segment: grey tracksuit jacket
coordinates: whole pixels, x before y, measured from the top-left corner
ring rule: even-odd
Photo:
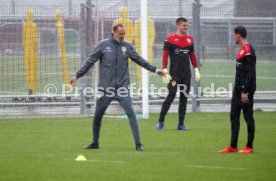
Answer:
[[[88,70],[92,67],[97,60],[100,60],[100,65],[99,82],[98,87],[105,88],[111,87],[116,89],[120,87],[128,87],[130,84],[130,79],[128,67],[128,59],[130,59],[146,69],[152,72],[156,72],[157,68],[149,63],[140,56],[137,53],[134,49],[132,45],[125,41],[119,42],[112,38],[112,35],[109,39],[105,39],[98,43],[92,53],[76,73],[76,77],[79,78],[86,74]]]

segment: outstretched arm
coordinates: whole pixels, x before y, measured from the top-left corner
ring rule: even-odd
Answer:
[[[102,55],[101,46],[101,44],[98,44],[95,48],[91,54],[86,60],[80,68],[76,73],[74,77],[73,76],[69,82],[71,85],[74,84],[75,81],[79,78],[86,74],[89,70],[97,61]]]
[[[142,67],[148,70],[149,71],[158,73],[157,72],[157,68],[149,63],[139,55],[138,54],[132,46],[131,47],[129,51],[129,55],[130,59]]]
[[[129,51],[129,55],[130,59],[142,67],[148,70],[149,71],[157,73],[160,76],[164,76],[166,74],[163,70],[157,69],[158,68],[154,66],[149,63],[139,55],[138,54],[132,46],[131,47]]]

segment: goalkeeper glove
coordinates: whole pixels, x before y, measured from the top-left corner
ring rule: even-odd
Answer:
[[[167,70],[168,69],[163,69],[163,71],[165,74],[162,78],[163,83],[167,85],[170,83],[171,79],[172,79]]]
[[[200,73],[198,69],[198,68],[193,69],[195,70],[195,81],[198,82],[200,81],[201,75],[200,77]]]

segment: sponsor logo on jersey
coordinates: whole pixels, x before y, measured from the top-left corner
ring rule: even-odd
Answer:
[[[111,47],[106,47],[105,50],[105,52],[112,52],[112,51]]]
[[[174,51],[175,54],[181,56],[185,55],[183,54],[188,54],[189,52],[190,51],[186,49],[182,49],[176,48]]]

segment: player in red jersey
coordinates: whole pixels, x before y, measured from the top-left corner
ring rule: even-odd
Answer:
[[[177,92],[178,86],[180,90],[180,96],[178,112],[179,114],[179,121],[177,129],[180,130],[187,130],[184,124],[184,122],[186,111],[187,99],[189,94],[191,81],[191,77],[190,60],[195,70],[195,77],[196,81],[200,81],[200,75],[196,58],[194,51],[193,41],[193,37],[187,33],[188,29],[188,24],[187,19],[181,17],[176,20],[176,26],[177,32],[170,35],[165,39],[163,50],[163,58],[162,62],[164,71],[167,72],[168,56],[170,59],[170,63],[169,74],[163,79],[163,83],[168,84],[168,89],[169,93],[166,98],[162,106],[159,119],[157,125],[157,130],[163,130],[165,117],[175,97]]]
[[[253,143],[255,132],[255,122],[253,116],[253,97],[256,90],[256,60],[255,51],[253,47],[247,42],[246,38],[247,32],[244,26],[239,26],[234,29],[234,37],[236,44],[240,44],[240,48],[236,57],[236,73],[235,84],[232,97],[230,119],[231,117],[231,145],[222,150],[218,151],[223,153],[234,152],[238,152],[237,145],[240,126],[240,115],[242,109],[243,113],[247,125],[248,135],[248,139],[247,144],[245,148],[239,151],[241,153],[253,153]]]

